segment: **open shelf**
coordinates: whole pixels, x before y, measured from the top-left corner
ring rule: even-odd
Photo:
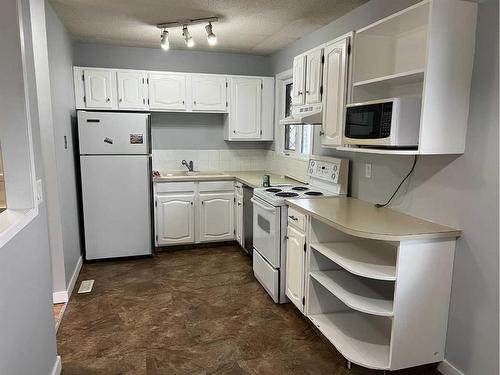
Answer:
[[[383,246],[372,241],[360,241],[358,242],[341,242],[319,243],[311,243],[310,247],[317,251],[351,273],[356,275],[373,279],[391,281],[396,280],[396,248],[389,245]]]
[[[412,84],[422,82],[424,78],[424,69],[415,69],[408,71],[394,74],[370,79],[362,81],[354,82],[352,86],[357,87],[371,85],[382,85],[391,86]]]
[[[356,147],[340,146],[335,148],[336,150],[343,151],[374,154],[393,155],[416,155],[420,154],[419,150],[398,149],[376,148]]]
[[[377,369],[389,369],[390,337],[390,322],[389,318],[371,316],[351,310],[338,312],[321,314],[310,315],[309,318],[314,325],[318,328],[323,335],[332,342],[339,352],[347,359],[352,362],[368,368]]]
[[[394,283],[390,282],[365,279],[355,276],[344,270],[335,270],[331,271],[316,271],[310,272],[310,276],[312,277],[345,304],[355,310],[370,314],[382,316],[393,316],[393,308]]]

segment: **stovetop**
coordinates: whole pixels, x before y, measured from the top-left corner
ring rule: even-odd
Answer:
[[[336,194],[311,185],[279,185],[266,188],[258,188],[254,189],[254,195],[275,206],[279,206],[284,205],[284,200],[288,198],[298,199],[301,198],[309,198],[333,196],[338,195]]]

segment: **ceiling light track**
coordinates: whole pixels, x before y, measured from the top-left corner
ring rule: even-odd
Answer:
[[[157,25],[157,28],[161,29],[160,41],[160,45],[163,50],[167,50],[170,48],[168,36],[170,35],[167,29],[171,28],[182,27],[182,35],[188,48],[192,48],[195,44],[195,43],[188,29],[188,26],[203,23],[208,23],[205,27],[207,35],[207,41],[210,46],[214,46],[217,42],[217,38],[213,30],[212,22],[213,23],[218,21],[218,17],[208,17],[204,18],[190,19],[185,20],[168,22]]]

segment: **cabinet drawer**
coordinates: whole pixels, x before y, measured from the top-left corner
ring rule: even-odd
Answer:
[[[202,192],[223,191],[233,191],[234,189],[234,182],[232,181],[205,181],[203,182],[199,182],[199,191]]]
[[[288,224],[304,232],[305,232],[306,228],[306,215],[303,214],[292,208],[288,208],[287,216]]]
[[[195,190],[195,183],[193,182],[156,182],[155,185],[155,192],[158,193],[181,192],[194,192]]]

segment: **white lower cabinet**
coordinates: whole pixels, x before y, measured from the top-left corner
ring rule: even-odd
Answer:
[[[287,296],[296,306],[301,312],[304,312],[304,284],[305,278],[304,274],[306,247],[306,236],[305,234],[289,225],[287,229],[286,252],[286,288],[285,292]]]
[[[201,182],[156,182],[154,187],[155,193],[155,224],[156,246],[163,246],[218,241],[229,241],[234,240],[235,232],[234,227],[235,203],[233,181],[207,182]]]
[[[195,227],[194,223],[195,215],[195,209],[194,204],[195,196],[193,192],[192,194],[168,194],[164,196],[158,196],[156,199],[156,236],[158,245],[170,245],[191,243],[195,241]]]
[[[199,193],[199,221],[200,225],[199,238],[199,242],[219,241],[230,240],[234,239],[234,193]]]

